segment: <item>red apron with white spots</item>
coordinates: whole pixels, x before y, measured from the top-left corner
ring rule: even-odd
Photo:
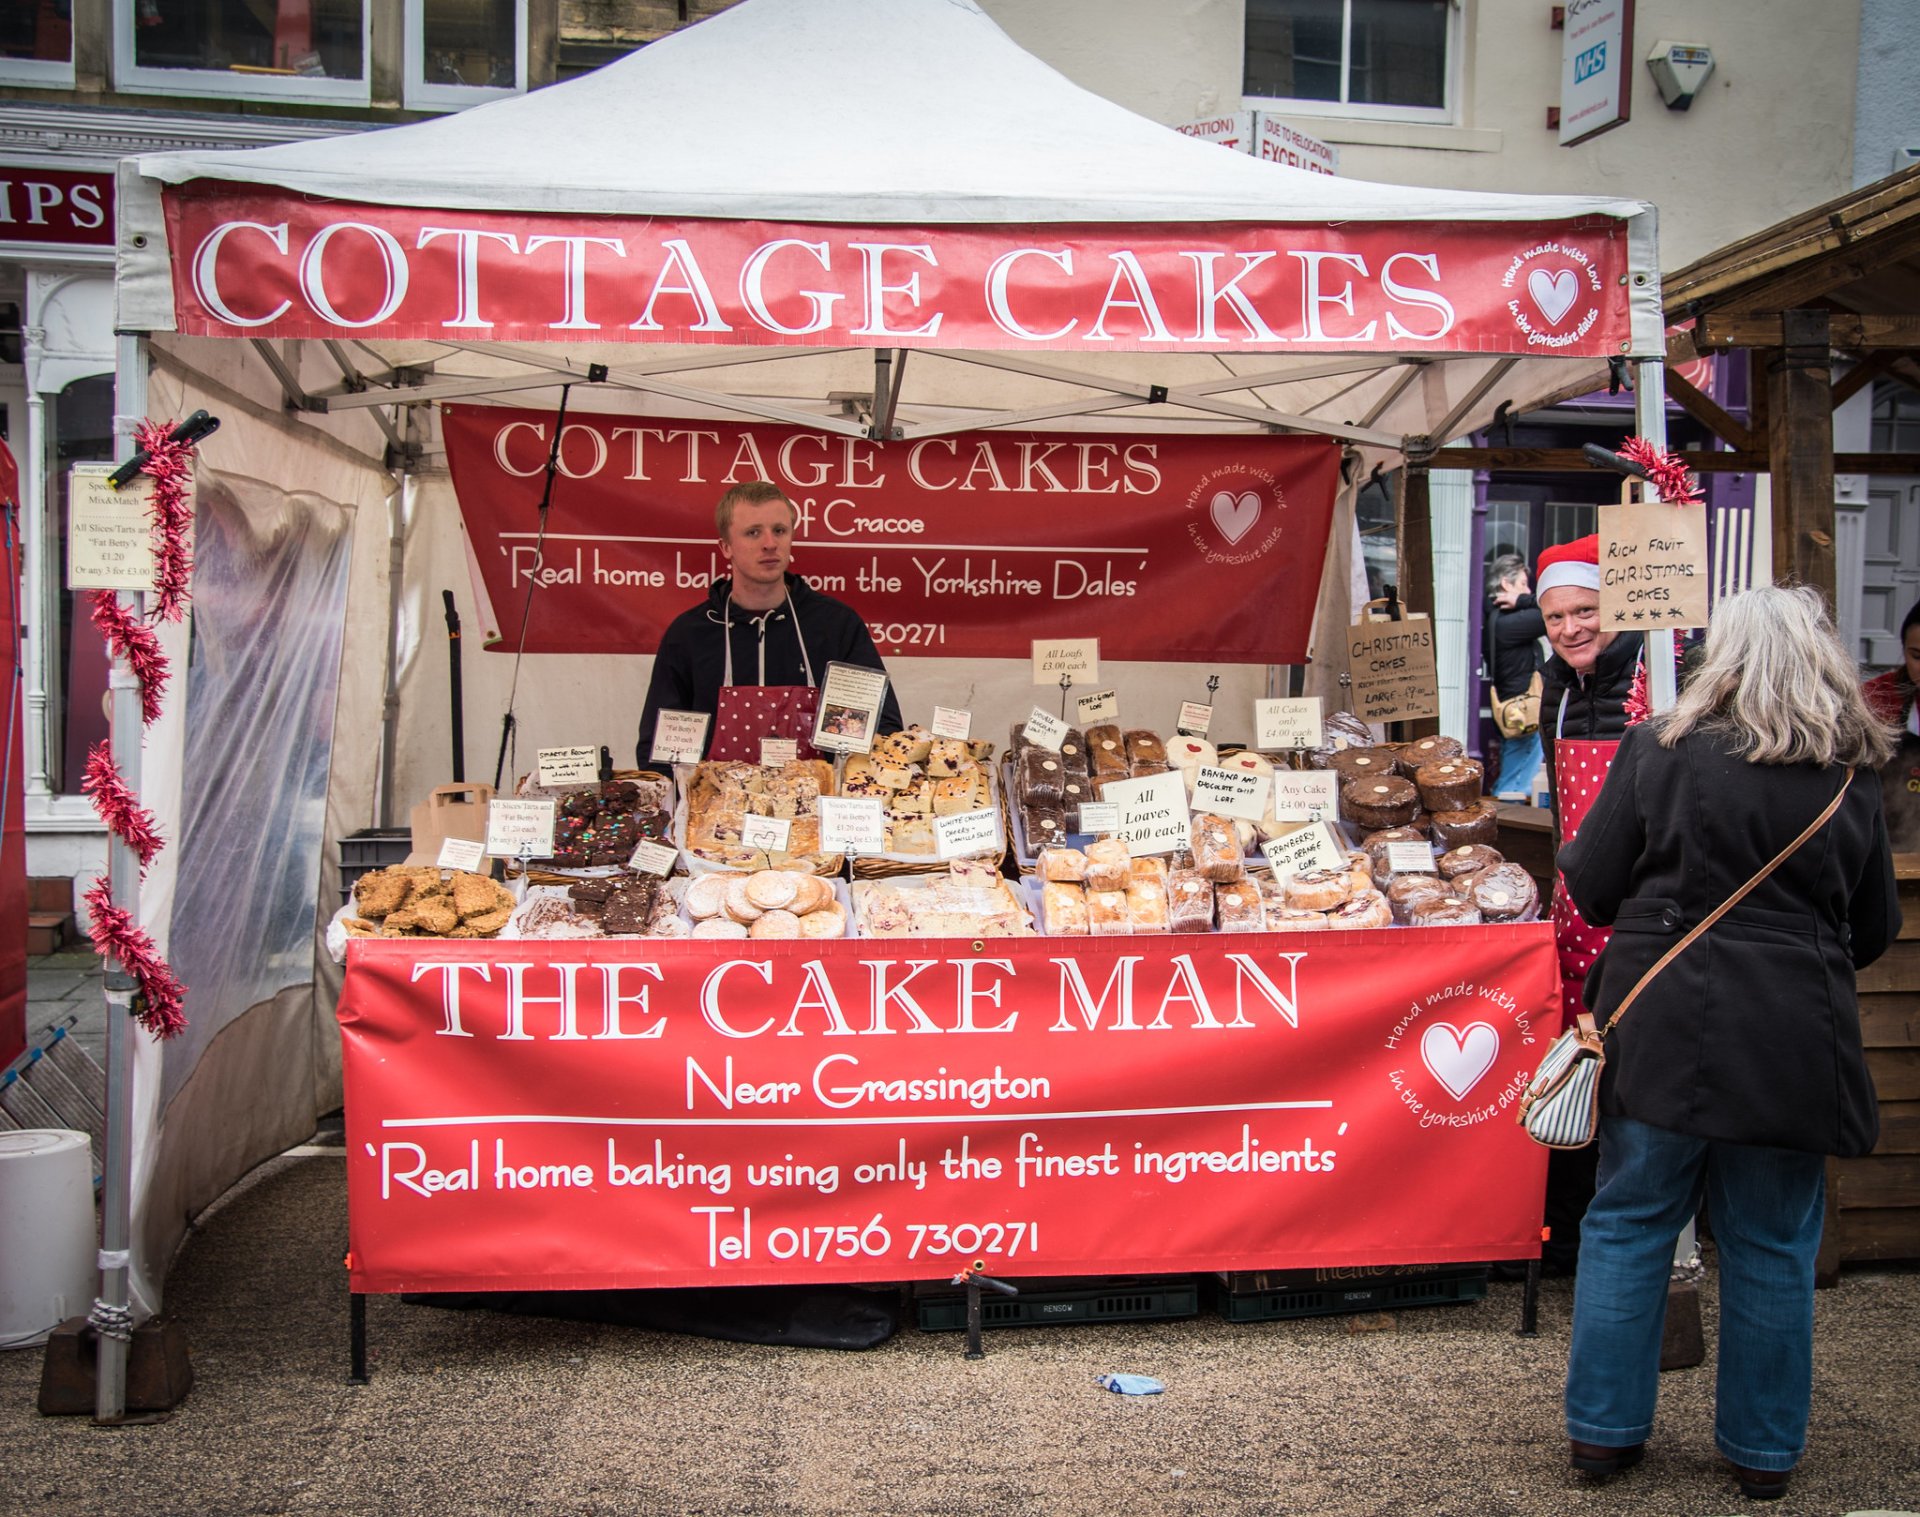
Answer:
[[[1563,846],[1572,842],[1600,791],[1620,744],[1614,740],[1603,741],[1557,739],[1554,748],[1556,814]],[[1559,956],[1562,1004],[1566,1025],[1570,1026],[1583,1007],[1582,995],[1585,978],[1610,937],[1610,930],[1586,923],[1567,893],[1563,877],[1556,872],[1551,908]]]
[[[711,760],[760,762],[762,738],[792,738],[798,742],[797,757],[808,760],[818,756],[811,743],[820,691],[814,686],[726,686],[719,690],[714,733],[707,755]]]

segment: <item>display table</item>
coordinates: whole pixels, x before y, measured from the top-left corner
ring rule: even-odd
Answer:
[[[558,1289],[945,1278],[981,1263],[994,1275],[1059,1276],[1478,1261],[1537,1255],[1546,1154],[1515,1125],[1515,1103],[1559,1021],[1552,927],[1536,923],[1465,928],[1071,939],[704,943],[635,939],[569,943],[354,941],[339,1010],[344,1040],[352,1290],[362,1292]]]

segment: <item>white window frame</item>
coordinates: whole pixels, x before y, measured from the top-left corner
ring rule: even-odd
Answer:
[[[515,0],[515,83],[513,87],[471,86],[427,82],[424,78],[424,37],[426,0],[405,0],[403,63],[404,68],[403,105],[411,110],[453,111],[526,92],[528,75],[528,43],[527,0]]]
[[[1462,72],[1461,53],[1464,45],[1463,0],[1451,0],[1448,5],[1443,74],[1443,105],[1438,108],[1248,95],[1242,97],[1247,108],[1262,109],[1270,107],[1291,116],[1455,125]],[[1343,23],[1340,67],[1342,96],[1350,90],[1351,62],[1351,13],[1354,0],[1342,0]],[[1243,8],[1242,29],[1242,76],[1244,80],[1247,17]]]
[[[358,80],[237,74],[223,70],[139,67],[135,63],[135,0],[113,0],[113,82],[116,90],[126,93],[223,98],[285,104],[371,105],[372,21],[374,8],[382,0],[362,0],[361,76]]]
[[[67,61],[32,59],[0,59],[0,84],[28,87],[67,89],[75,88],[76,76],[73,62],[70,56]]]

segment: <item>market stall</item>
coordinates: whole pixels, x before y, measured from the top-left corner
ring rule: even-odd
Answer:
[[[264,1154],[330,1079],[332,1030],[296,970],[238,974],[258,959],[219,901],[271,898],[315,864],[308,838],[342,836],[372,817],[376,784],[402,806],[448,776],[429,608],[451,587],[468,622],[514,646],[519,609],[549,632],[569,619],[560,595],[487,605],[470,588],[515,533],[564,531],[568,482],[597,457],[584,417],[609,415],[636,432],[749,419],[840,445],[849,471],[962,436],[1041,425],[1075,437],[1330,438],[1348,485],[1324,507],[1320,562],[1295,566],[1288,592],[1315,607],[1285,646],[1230,663],[1163,661],[1144,648],[1102,673],[1162,736],[1215,674],[1221,723],[1246,724],[1275,664],[1313,661],[1305,688],[1337,705],[1352,595],[1351,483],[1372,464],[1475,426],[1504,398],[1528,405],[1587,388],[1607,359],[1663,352],[1651,208],[1636,203],[1410,190],[1291,172],[1193,142],[1084,93],[1020,50],[967,3],[747,3],[581,81],[436,122],[294,148],[140,159],[122,179],[119,326],[128,333],[121,412],[168,417],[205,404],[227,422],[202,455],[201,505],[229,523],[219,582],[265,603],[269,563],[306,577],[309,625],[255,624],[255,642],[314,672],[305,735],[334,711],[326,777],[280,764],[302,729],[262,664],[234,662],[226,697],[286,717],[240,764],[233,738],[198,723],[199,655],[184,695],[151,729],[142,791],[168,823],[199,806],[202,869],[163,854],[136,893],[161,947],[203,935],[191,988],[192,1052],[139,1049],[139,1258],[149,1286],[180,1225],[242,1153]],[[557,410],[563,384],[575,433],[550,520],[457,526],[448,400]],[[578,651],[529,657],[518,687],[521,774],[537,745],[624,742],[642,679],[632,660]],[[917,720],[937,705],[971,710],[980,733],[1004,731],[1036,701],[1030,671],[997,648],[957,659],[919,656],[904,637],[882,651]],[[1488,984],[1531,1018],[1546,927],[1422,928],[1504,968]],[[402,962],[414,1045],[434,1049],[428,960],[478,962],[479,946],[359,948],[351,971],[370,987]],[[691,943],[594,949],[589,982],[656,959],[661,977],[774,961]],[[1316,992],[1325,1004],[1355,1003],[1351,1051],[1388,1037],[1387,1005],[1418,987],[1390,979],[1378,999],[1357,979]],[[222,855],[240,793],[248,821],[295,825],[298,845]],[[1378,953],[1405,968],[1404,928],[1377,928],[1309,958],[1332,966]],[[469,708],[503,710],[515,659],[468,659]],[[1488,1025],[1511,1063],[1505,1010],[1454,1028],[1457,1061],[1477,1062]],[[1524,1165],[1509,1122],[1433,1130],[1434,1148],[1493,1140]],[[1168,606],[1144,594],[1162,626],[1239,615],[1247,600]],[[1250,484],[1179,503],[1229,533]],[[1411,1258],[1450,1245],[1395,1232],[1343,1255]],[[1272,984],[1291,946],[1258,931],[1242,952]],[[1210,937],[1193,973],[1229,975],[1236,946]],[[1141,972],[1164,977],[1182,956],[1170,937],[1141,952]],[[822,946],[829,977],[870,959],[856,943]],[[974,545],[964,501],[928,540]],[[808,475],[775,446],[770,474],[804,494]],[[636,470],[621,471],[640,519],[660,503]],[[136,714],[116,721],[116,754],[137,768]],[[1269,1006],[1260,1037],[1279,1060],[1286,1019]],[[189,919],[171,908],[187,887],[209,908]],[[1211,1152],[1224,1138],[1204,1123],[1191,1140]],[[289,1092],[288,1043],[306,1049]]]

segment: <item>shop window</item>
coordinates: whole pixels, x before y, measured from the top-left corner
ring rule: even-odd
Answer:
[[[1481,582],[1485,585],[1493,560],[1507,554],[1517,554],[1531,566],[1533,558],[1530,548],[1530,504],[1526,501],[1500,501],[1488,500],[1481,534],[1484,547]]]
[[[1597,532],[1597,506],[1591,503],[1556,501],[1549,501],[1547,505],[1545,531],[1548,542],[1557,546]]]
[[[8,0],[0,5],[0,83],[71,88],[74,83],[71,0]]]
[[[1355,504],[1355,515],[1370,598],[1376,599],[1395,595],[1398,576],[1397,518],[1395,508],[1398,470],[1376,473],[1359,491]]]
[[[1874,384],[1870,448],[1876,452],[1920,452],[1920,394],[1899,381],[1881,380]]]
[[[1455,7],[1450,0],[1246,0],[1243,92],[1248,98],[1275,101],[1300,114],[1369,116],[1377,118],[1440,122],[1451,121],[1453,51],[1456,35]]]
[[[526,0],[408,0],[405,21],[405,104],[411,109],[454,110],[526,90]]]
[[[286,103],[368,104],[369,0],[114,0],[115,87],[126,92],[215,96]]]
[[[87,593],[67,590],[66,550],[70,467],[73,463],[111,459],[114,379],[110,374],[79,379],[48,401],[53,453],[47,481],[47,561],[54,601],[57,605],[48,675],[49,786],[56,794],[77,794],[88,750],[110,734],[106,707],[109,661],[102,639],[89,620]]]

